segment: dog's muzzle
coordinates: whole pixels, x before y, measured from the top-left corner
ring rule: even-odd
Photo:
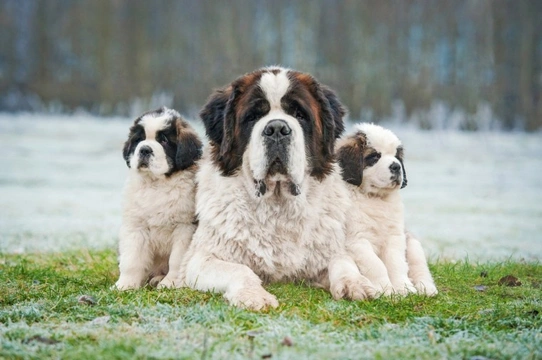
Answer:
[[[262,133],[266,149],[267,162],[268,166],[268,175],[273,175],[278,173],[286,175],[288,171],[287,167],[289,155],[288,153],[291,140],[292,131],[288,124],[284,120],[276,119],[268,122]]]
[[[145,145],[140,148],[139,153],[139,161],[138,168],[147,167],[148,167],[150,158],[153,154],[153,149],[149,146]]]
[[[391,179],[394,185],[401,185],[402,183],[402,175],[401,166],[398,162],[393,162],[389,167],[391,174],[392,174]]]

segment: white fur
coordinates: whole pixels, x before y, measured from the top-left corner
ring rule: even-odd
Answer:
[[[261,286],[262,279],[268,282],[304,280],[331,290],[335,298],[347,297],[361,299],[374,295],[374,291],[368,281],[362,277],[356,267],[346,265],[353,260],[346,255],[344,244],[345,208],[350,207],[350,201],[337,169],[321,182],[307,175],[302,186],[304,190],[300,195],[278,198],[272,195],[258,198],[254,194],[252,180],[243,173],[229,177],[223,177],[205,152],[201,164],[201,168],[197,175],[198,190],[196,201],[199,225],[194,235],[187,257],[185,280],[190,287],[200,290],[221,292],[231,304],[257,310],[270,306],[277,307],[278,301]],[[287,190],[284,184],[280,184],[282,193],[286,194]]]
[[[150,276],[163,274],[169,267],[169,272],[160,282],[159,287],[167,287],[178,286],[183,282],[179,278],[179,270],[194,231],[195,167],[186,170],[175,173],[169,177],[157,178],[149,176],[143,176],[135,170],[131,170],[125,188],[125,199],[122,224],[119,236],[119,262],[120,276],[115,285],[120,290],[140,288]]]
[[[399,193],[400,185],[393,185],[390,179],[389,165],[394,161],[397,148],[401,143],[397,137],[390,131],[379,126],[371,124],[362,124],[357,126],[355,130],[360,131],[366,134],[368,146],[373,147],[382,154],[381,159],[374,165],[364,170],[361,186],[347,184],[352,200],[352,208],[348,211],[347,232],[347,241],[349,250],[360,270],[378,289],[380,293],[387,295],[398,293],[403,295],[417,292],[428,295],[437,295],[437,290],[427,266],[426,259],[419,241],[409,236],[408,243],[404,223],[404,207]],[[338,149],[345,144],[345,139],[352,135],[347,135],[338,142]]]

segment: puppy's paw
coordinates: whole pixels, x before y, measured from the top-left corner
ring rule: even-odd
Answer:
[[[229,302],[232,305],[250,310],[254,310],[258,311],[270,307],[276,308],[279,304],[275,296],[271,294],[261,287],[262,288],[244,288],[237,291],[233,294],[224,294],[225,297]]]
[[[149,286],[154,287],[152,288],[157,288],[159,284],[165,277],[165,275],[159,275],[152,277],[148,282]]]
[[[420,282],[415,284],[415,288],[416,288],[419,294],[427,296],[435,296],[438,294],[438,290],[433,282],[427,281],[429,282]]]
[[[330,286],[330,291],[334,299],[337,300],[344,298],[352,300],[364,300],[374,298],[376,294],[376,290],[368,280],[357,279],[348,277],[343,277],[338,281]]]
[[[171,278],[167,276],[160,281],[157,287],[160,289],[165,288],[177,288],[181,286],[181,282],[179,279]]]
[[[139,289],[141,286],[140,281],[137,281],[129,279],[119,279],[111,289],[124,291],[127,290]]]
[[[400,295],[402,296],[406,296],[410,294],[415,294],[418,292],[416,288],[409,280],[402,282],[395,286],[394,287],[395,293]]]
[[[387,297],[392,296],[395,292],[393,285],[389,282],[387,283],[380,283],[380,284],[376,286],[376,295],[374,296],[378,297],[382,296]]]

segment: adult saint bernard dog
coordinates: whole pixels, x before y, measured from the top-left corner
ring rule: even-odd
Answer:
[[[119,239],[119,262],[120,276],[114,287],[121,290],[139,288],[147,282],[160,287],[180,286],[179,273],[180,267],[195,229],[195,175],[197,168],[196,162],[202,155],[202,143],[193,128],[174,110],[163,107],[154,111],[147,112],[135,120],[123,149],[123,156],[130,170],[125,187],[123,216]]]
[[[351,202],[334,157],[334,143],[344,129],[343,118],[345,111],[335,94],[308,74],[278,67],[268,67],[246,74],[212,95],[200,113],[210,142],[204,153],[197,176],[198,190],[196,198],[196,209],[199,222],[187,255],[187,262],[183,268],[187,284],[196,290],[222,292],[230,304],[255,310],[278,306],[277,299],[263,288],[262,283],[301,281],[328,289],[334,298],[363,299],[374,296],[374,289],[368,280],[361,275],[354,262],[345,252],[345,210]]]
[[[397,293],[403,295],[416,292],[428,295],[436,295],[437,291],[427,264],[423,249],[419,241],[405,231],[404,220],[404,207],[398,190],[407,186],[407,181],[403,158],[403,145],[394,133],[377,125],[364,123],[356,126],[354,132],[338,140],[336,152],[338,160],[343,170],[343,178],[347,184],[352,200],[352,207],[347,213],[347,243],[349,252],[354,258],[361,272],[376,286],[379,293],[386,295]]]

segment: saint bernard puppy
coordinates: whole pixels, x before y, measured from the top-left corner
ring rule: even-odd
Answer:
[[[427,264],[423,249],[419,241],[405,231],[403,205],[399,191],[407,185],[406,173],[403,163],[403,148],[400,141],[392,132],[377,125],[364,123],[355,126],[355,132],[338,140],[336,152],[339,163],[343,170],[343,178],[346,182],[352,199],[352,208],[348,211],[347,230],[347,243],[349,252],[354,258],[361,272],[376,286],[379,293],[386,295],[397,293],[403,295],[416,292],[428,295],[436,295],[437,291]]]
[[[335,94],[310,75],[278,67],[268,67],[246,74],[212,95],[200,113],[210,141],[203,156],[197,177],[198,189],[196,207],[199,225],[194,235],[183,269],[188,286],[198,290],[220,292],[233,305],[255,310],[278,306],[277,299],[263,288],[262,283],[301,281],[328,289],[335,298],[364,299],[374,295],[374,289],[368,280],[361,275],[352,258],[347,255],[345,245],[345,210],[350,204],[349,195],[340,174],[340,169],[334,160],[334,143],[344,129],[343,118],[345,111]]]
[[[160,287],[171,287],[179,284],[179,272],[181,264],[195,229],[195,175],[197,168],[196,162],[202,155],[202,144],[196,133],[188,123],[182,119],[177,111],[164,107],[157,110],[148,112],[136,119],[130,130],[128,139],[124,145],[123,156],[130,170],[125,189],[124,200],[123,219],[119,237],[119,262],[120,276],[114,287],[121,290],[140,288],[148,281]]]

